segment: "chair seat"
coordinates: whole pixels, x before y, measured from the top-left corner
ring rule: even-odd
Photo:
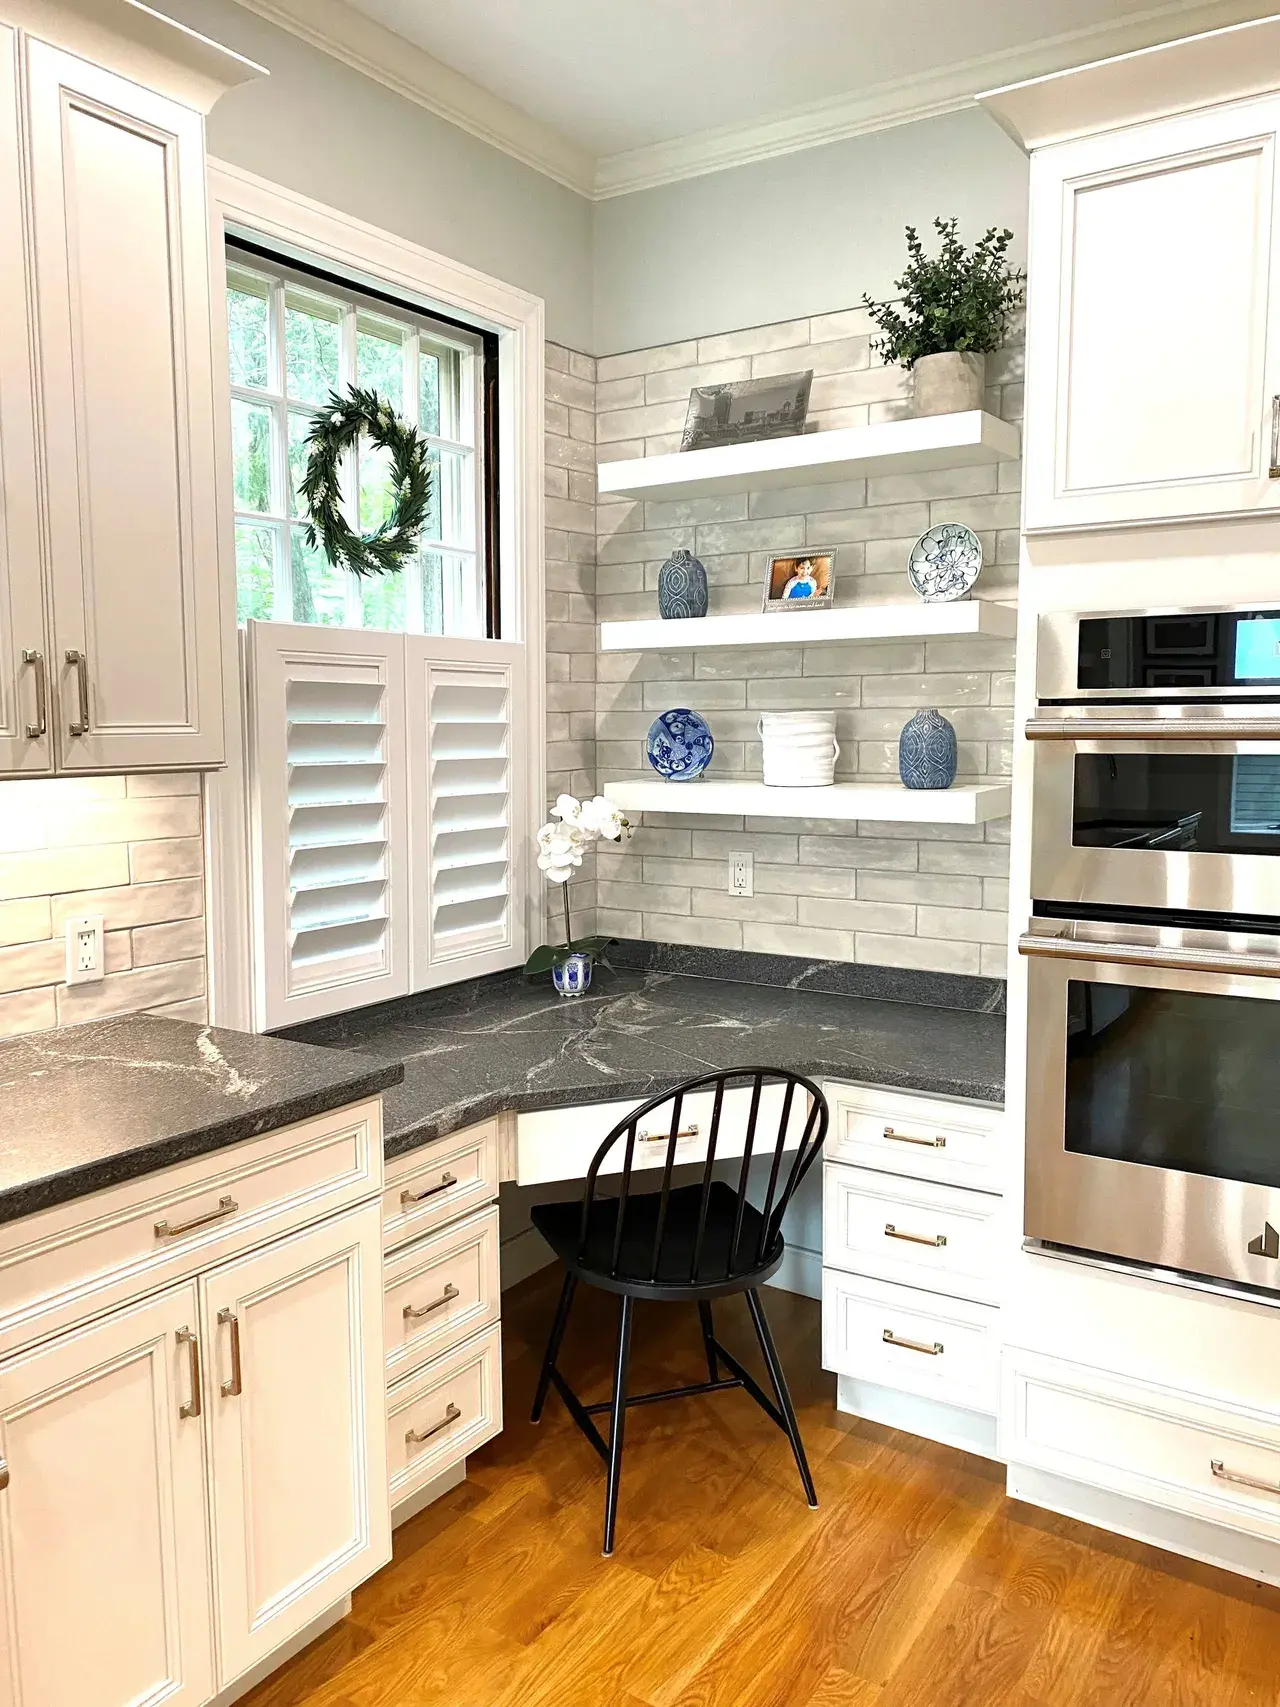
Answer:
[[[581,1199],[535,1206],[530,1212],[533,1223],[569,1271],[606,1290],[641,1296],[692,1298],[743,1291],[760,1284],[781,1266],[785,1246],[780,1234],[758,1262],[763,1217],[751,1204],[744,1205],[736,1252],[732,1251],[739,1204],[738,1193],[725,1182],[715,1181],[707,1195],[706,1221],[696,1271],[692,1267],[703,1191],[699,1183],[670,1191],[656,1275],[652,1263],[662,1197],[657,1192],[633,1195],[627,1201],[622,1241],[615,1274],[613,1252],[620,1200],[596,1199],[590,1207],[584,1241]]]

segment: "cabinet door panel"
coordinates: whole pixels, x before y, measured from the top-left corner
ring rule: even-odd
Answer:
[[[220,764],[222,755],[208,241],[204,191],[202,122],[198,114],[39,41],[28,47],[31,126],[31,175],[38,274],[52,557],[52,604],[61,715],[58,720],[59,764],[70,770]],[[66,656],[83,653],[83,668]]]
[[[21,184],[17,87],[17,40],[15,30],[0,24],[0,256],[0,410],[0,564],[0,771],[39,774],[52,768],[52,746],[46,696],[43,733],[39,716],[38,671],[48,671],[39,533],[34,402],[28,274],[23,259],[27,251]]]
[[[385,1398],[381,1312],[381,1233],[378,1206],[372,1203],[216,1270],[201,1281],[203,1329],[211,1349],[213,1486],[220,1687],[228,1684],[340,1599],[390,1557],[390,1528],[383,1418]]]
[[[187,1284],[0,1365],[0,1446],[11,1480],[0,1496],[0,1554],[4,1591],[0,1599],[0,1702],[6,1707],[138,1707],[145,1703],[198,1707],[213,1690],[202,1420],[180,1414],[192,1401],[193,1347],[176,1336],[197,1327],[197,1289]]]
[[[1280,296],[1272,262],[1277,246],[1275,146],[1280,103],[1268,101],[1163,122],[1042,152],[1034,162],[1026,518],[1029,529],[1117,523],[1264,510],[1280,503],[1280,482],[1270,479],[1271,399],[1280,386]]]

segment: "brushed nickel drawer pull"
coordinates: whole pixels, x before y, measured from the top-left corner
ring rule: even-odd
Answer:
[[[8,1488],[10,1481],[10,1471],[6,1460],[0,1457],[0,1492]]]
[[[232,1370],[231,1379],[220,1384],[221,1395],[225,1397],[239,1396],[243,1392],[240,1327],[237,1315],[230,1309],[224,1307],[218,1311],[217,1320],[220,1325],[230,1325],[230,1343]]]
[[[459,1289],[449,1282],[439,1297],[422,1307],[407,1305],[403,1308],[403,1316],[406,1321],[419,1319],[432,1313],[460,1296]]]
[[[884,1126],[883,1135],[885,1139],[924,1147],[945,1148],[947,1143],[946,1136],[938,1135],[931,1137],[916,1136],[899,1132],[891,1126]]]
[[[671,1136],[669,1132],[641,1132],[638,1136],[640,1142],[649,1143],[668,1142]],[[697,1123],[692,1123],[686,1127],[680,1129],[675,1133],[676,1140],[697,1137],[700,1129]]]
[[[35,669],[36,722],[26,724],[25,731],[28,739],[37,739],[47,734],[47,680],[44,654],[38,650],[24,649],[22,653],[22,661]]]
[[[406,1446],[420,1445],[461,1418],[462,1410],[450,1401],[443,1417],[428,1429],[418,1432],[411,1429],[407,1431],[405,1436]]]
[[[897,1347],[932,1356],[942,1355],[944,1349],[943,1344],[935,1341],[931,1344],[896,1336],[891,1329],[885,1328],[882,1334],[883,1342]]]
[[[175,1337],[179,1345],[186,1345],[189,1351],[191,1382],[191,1401],[179,1405],[179,1415],[181,1419],[199,1418],[202,1412],[202,1383],[198,1337],[185,1326],[177,1331]]]
[[[181,1236],[217,1221],[237,1213],[239,1205],[229,1194],[219,1198],[218,1206],[183,1223],[171,1224],[166,1218],[154,1223],[154,1233],[157,1238],[172,1238]]]
[[[1226,1469],[1223,1460],[1211,1460],[1211,1473],[1217,1479],[1230,1483],[1247,1487],[1280,1497],[1280,1484]]]
[[[82,650],[66,649],[65,658],[67,663],[75,666],[77,683],[78,707],[78,717],[68,723],[68,731],[71,736],[78,737],[86,735],[89,731],[89,687],[87,655]]]
[[[884,1236],[933,1248],[940,1248],[947,1246],[947,1237],[943,1235],[926,1236],[897,1230],[893,1223],[885,1223]]]
[[[1271,445],[1269,475],[1270,479],[1280,479],[1280,394],[1272,398]]]
[[[400,1192],[400,1202],[402,1207],[407,1207],[424,1201],[450,1188],[458,1183],[457,1177],[446,1171],[438,1184],[416,1193],[406,1188]]]

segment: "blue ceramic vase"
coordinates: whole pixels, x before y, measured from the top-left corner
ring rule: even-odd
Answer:
[[[957,742],[954,727],[940,712],[933,708],[920,710],[902,729],[899,742],[899,771],[902,783],[909,789],[948,789],[955,780],[958,765]]]
[[[569,997],[584,994],[590,985],[592,974],[592,960],[587,954],[574,953],[558,964],[552,966],[553,984],[560,995]]]
[[[706,569],[687,549],[676,549],[660,568],[658,582],[658,600],[660,616],[665,619],[683,619],[705,617],[708,607],[708,587]]]

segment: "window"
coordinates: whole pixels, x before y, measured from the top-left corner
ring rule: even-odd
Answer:
[[[496,632],[496,569],[488,543],[494,494],[488,489],[486,448],[486,349],[483,335],[229,246],[227,304],[231,392],[238,618],[480,638]],[[306,464],[306,437],[315,408],[352,383],[373,388],[426,437],[431,447],[432,489],[427,527],[417,554],[399,575],[361,579],[330,565],[320,549],[308,546],[297,490]],[[386,453],[363,441],[350,455],[343,475],[347,521],[368,533],[385,520],[392,502]]]

